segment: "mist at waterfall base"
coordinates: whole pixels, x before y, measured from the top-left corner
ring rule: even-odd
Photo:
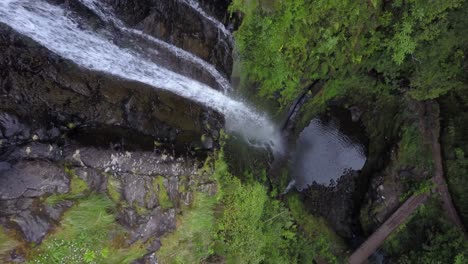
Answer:
[[[75,63],[80,66],[91,70],[103,72],[121,78],[141,82],[158,89],[164,89],[208,107],[224,115],[226,122],[227,131],[241,135],[246,141],[255,146],[271,148],[275,153],[281,153],[283,148],[280,131],[267,117],[246,104],[191,78],[172,71],[150,59],[141,50],[118,46],[113,40],[110,31],[103,31],[95,32],[85,25],[85,20],[61,6],[54,5],[41,0],[1,0],[0,5],[0,21],[22,34],[32,39],[56,54]]]
[[[358,123],[352,122],[348,111],[338,111],[335,109],[330,116],[317,118],[313,119],[310,123],[301,133],[296,143],[296,149],[293,155],[293,160],[291,170],[293,178],[288,186],[287,191],[293,187],[300,191],[306,190],[310,185],[317,184],[327,186],[334,186],[341,177],[346,175],[351,172],[361,170],[366,161],[366,149],[362,135],[364,134]],[[336,117],[340,114],[340,118]]]

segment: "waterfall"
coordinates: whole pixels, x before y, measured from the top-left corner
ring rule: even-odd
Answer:
[[[178,74],[156,64],[137,51],[123,48],[113,43],[106,34],[99,33],[89,30],[83,29],[82,20],[60,6],[53,5],[41,0],[1,0],[0,5],[0,22],[8,25],[16,31],[30,38],[51,51],[64,58],[72,61],[81,67],[110,74],[121,78],[141,82],[156,88],[167,90],[186,98],[190,99],[217,111],[225,116],[227,130],[241,135],[246,141],[255,146],[270,147],[276,152],[282,152],[281,136],[278,129],[269,120],[266,116],[261,114],[241,101],[235,100],[220,92],[215,90],[204,84],[182,75]]]
[[[140,30],[130,28],[126,27],[122,21],[116,17],[111,8],[105,5],[104,1],[100,0],[79,0],[81,3],[91,10],[102,20],[106,22],[110,22],[114,24],[117,28],[123,31],[140,36],[160,47],[168,51],[178,57],[186,61],[194,63],[202,68],[211,74],[215,79],[222,89],[226,92],[231,90],[230,84],[224,76],[217,71],[215,67],[202,59],[186,51],[168,43],[144,33]]]
[[[231,45],[233,42],[233,38],[231,33],[227,30],[223,24],[216,19],[207,14],[202,8],[196,0],[181,0],[181,2],[187,5],[200,15],[200,16],[204,18],[215,26],[218,30],[218,32],[222,32],[224,37],[226,37],[230,43]]]

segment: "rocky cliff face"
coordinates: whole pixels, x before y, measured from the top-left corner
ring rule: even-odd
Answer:
[[[224,121],[220,114],[198,104],[165,91],[80,68],[69,61],[63,59],[0,23],[0,224],[22,241],[40,243],[46,235],[60,225],[61,214],[76,203],[74,199],[64,199],[52,205],[44,201],[51,197],[71,197],[76,179],[86,182],[85,192],[108,194],[118,206],[118,221],[129,233],[125,243],[143,242],[148,253],[144,261],[150,263],[155,261],[153,252],[160,247],[159,238],[175,228],[177,215],[181,207],[190,204],[192,190],[200,190],[210,193],[216,192],[216,185],[209,180],[207,174],[199,170],[208,152],[217,146],[220,130],[223,126]],[[208,22],[187,6],[175,1],[116,1],[111,1],[128,24],[140,27],[153,35],[169,41],[211,62],[226,73],[231,70],[230,46]],[[25,261],[23,248],[0,253],[0,262]],[[212,4],[217,16],[223,13]],[[51,1],[69,5],[69,1]]]
[[[230,75],[232,68],[232,60],[231,51],[233,47],[233,42],[217,27],[215,22],[205,16],[209,16],[222,21],[227,22],[228,18],[227,13],[227,8],[230,2],[225,0],[215,1],[201,1],[200,3],[192,0],[170,0],[166,1],[150,0],[107,0],[115,9],[119,15],[129,26],[143,30],[146,33],[161,39],[190,52],[209,62],[214,65],[221,71]],[[206,15],[202,15],[196,8],[197,4]]]

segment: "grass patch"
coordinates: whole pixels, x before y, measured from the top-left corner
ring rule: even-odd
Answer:
[[[29,263],[42,263],[46,264],[55,263],[128,263],[141,256],[146,252],[144,248],[137,244],[125,249],[114,245],[111,239],[111,234],[121,234],[124,232],[121,228],[115,221],[115,217],[113,213],[114,208],[114,204],[111,200],[104,196],[98,195],[91,195],[78,201],[77,204],[67,211],[64,215],[59,228],[56,232],[49,236],[36,248],[32,250]]]
[[[185,210],[183,214],[178,217],[176,231],[166,236],[161,240],[162,246],[158,253],[158,260],[162,263],[199,263],[205,260],[213,254],[213,250],[215,227],[215,218],[214,211],[217,200],[216,197],[207,195],[202,193],[195,193],[191,206]]]
[[[6,263],[7,255],[10,251],[17,247],[20,243],[9,235],[4,228],[0,226],[0,261]]]

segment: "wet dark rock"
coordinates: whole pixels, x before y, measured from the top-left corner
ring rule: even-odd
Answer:
[[[0,98],[1,112],[0,125],[4,139],[3,145],[14,144],[18,139],[31,141],[34,134],[41,140],[48,140],[61,134],[58,129],[64,132],[87,127],[99,127],[101,130],[106,127],[123,129],[114,129],[114,136],[118,139],[132,138],[135,133],[147,136],[159,141],[166,142],[169,146],[174,145],[179,152],[184,152],[194,141],[198,141],[203,134],[210,135],[212,131],[219,130],[222,125],[222,118],[211,110],[166,91],[155,89],[139,83],[121,80],[99,73],[92,72],[79,68],[68,61],[62,60],[55,55],[24,37],[12,31],[6,26],[0,24],[0,40],[4,42],[0,47],[0,72]],[[210,129],[201,125],[207,114],[215,117],[216,123],[210,123]],[[131,110],[127,111],[125,106],[128,101],[132,97]]]
[[[202,136],[202,145],[204,149],[211,149],[213,148],[214,144],[213,138],[206,136]]]
[[[71,196],[59,196],[65,200],[52,205],[44,203],[48,196],[70,193],[71,178],[78,177],[87,183],[86,193],[108,194],[117,205],[118,222],[124,226],[130,234],[129,242],[148,241],[148,254],[145,258],[146,263],[156,263],[155,255],[150,253],[160,248],[160,237],[176,228],[176,215],[180,212],[182,204],[189,205],[193,196],[190,190],[200,190],[212,194],[216,193],[217,185],[198,172],[208,150],[217,148],[221,128],[225,125],[222,116],[210,109],[166,91],[156,89],[142,84],[87,70],[59,57],[47,49],[13,31],[7,25],[0,25],[0,224],[9,229],[13,228],[22,233],[24,241],[40,243],[46,234],[59,225],[64,212],[76,202]],[[128,24],[193,52],[229,75],[231,70],[231,46],[211,23],[178,1],[144,1],[110,0]],[[99,19],[75,1],[61,0],[49,0],[54,3],[67,5],[72,12],[78,12],[99,27],[103,24]],[[217,7],[215,2],[203,1],[203,5],[216,17],[222,17],[228,2]],[[160,189],[165,189],[172,206],[162,206],[159,201]],[[179,192],[181,184],[189,191]],[[110,195],[111,187],[116,194]],[[110,185],[114,181],[117,187]]]
[[[160,208],[156,208],[149,217],[147,222],[139,227],[133,234],[133,239],[140,239],[144,242],[151,238],[155,237],[160,237],[165,233],[171,230],[175,229],[176,225],[175,224],[175,219],[176,213],[175,209],[171,209],[163,212]]]
[[[11,168],[11,164],[7,162],[0,162],[0,172],[8,170],[12,169]]]
[[[359,206],[354,199],[354,194],[356,190],[356,178],[360,175],[356,172],[352,172],[339,178],[334,186],[326,186],[314,183],[306,190],[304,202],[311,212],[317,215],[324,217],[331,226],[341,237],[348,238],[352,238],[356,228],[359,224],[355,214],[358,210]]]
[[[32,159],[60,160],[62,158],[62,154],[58,146],[54,144],[45,144],[34,142],[28,144],[14,148],[12,152],[8,155],[7,159],[9,160]]]
[[[418,174],[414,168],[400,167],[397,160],[396,152],[392,152],[393,154],[386,168],[382,171],[375,172],[372,176],[369,188],[360,211],[360,219],[363,230],[368,234],[376,230],[402,203],[401,199],[409,191],[408,187],[409,187],[408,183],[417,179],[421,182],[423,176]]]
[[[30,242],[39,243],[44,237],[47,233],[51,226],[47,220],[42,217],[37,215],[33,215],[30,211],[25,211],[17,215],[13,220],[19,227],[23,233],[26,241]]]
[[[229,17],[229,15],[228,8],[232,1],[230,0],[200,0],[196,1],[199,2],[203,9],[209,14],[214,17],[218,20],[226,23]]]
[[[45,212],[46,214],[49,218],[58,222],[59,221],[61,216],[66,209],[70,208],[73,204],[73,202],[71,201],[63,201],[53,205],[45,205]]]
[[[138,215],[133,208],[128,208],[124,210],[123,210],[121,214],[120,215],[120,219],[123,223],[126,226],[132,228],[136,227],[138,224],[142,224],[138,222],[139,218]]]
[[[153,208],[157,205],[158,202],[154,192],[149,191],[152,185],[152,178],[148,177],[135,177],[132,175],[127,173],[121,174],[124,198],[130,205],[134,205],[142,207]]]
[[[0,200],[0,209],[1,207],[0,215],[7,216],[18,214],[22,212],[23,211],[27,210],[32,207],[35,200],[31,198],[19,198],[17,199]]]
[[[155,253],[150,253],[152,254],[147,254],[147,255],[140,259],[135,261],[134,264],[158,264],[157,257]]]
[[[102,193],[106,191],[107,186],[107,182],[104,176],[96,170],[94,169],[89,168],[77,167],[78,168],[74,168],[74,174],[86,182],[88,187],[91,191],[97,192],[101,192]]]
[[[0,200],[15,199],[23,197],[37,197],[45,194],[62,193],[67,192],[69,181],[64,172],[57,166],[48,162],[40,161],[22,161],[13,165],[11,170],[0,172]]]
[[[3,112],[5,113],[0,113],[0,130],[2,133],[2,137],[7,138],[14,137],[12,136],[17,136],[25,138],[28,138],[30,133],[29,132],[26,126],[20,122],[16,116]]]
[[[350,114],[351,112],[352,121],[355,122],[359,121],[360,117],[361,119],[362,112],[358,106],[352,106],[349,108]]]

